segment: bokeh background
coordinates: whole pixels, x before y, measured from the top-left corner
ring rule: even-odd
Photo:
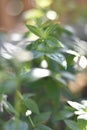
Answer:
[[[2,44],[6,42],[6,40],[13,44],[18,44],[19,42],[19,41],[23,40],[23,37],[22,37],[27,30],[26,26],[25,25],[26,22],[30,22],[31,24],[32,19],[35,19],[35,17],[39,17],[43,16],[45,20],[46,19],[52,20],[62,25],[66,28],[72,32],[73,32],[77,39],[78,37],[80,41],[78,44],[80,46],[79,51],[85,56],[80,57],[80,59],[76,59],[75,57],[75,61],[78,69],[82,71],[76,75],[76,81],[74,82],[69,81],[69,87],[72,92],[77,93],[79,90],[80,92],[84,89],[82,88],[86,88],[84,91],[85,92],[84,94],[86,98],[87,93],[85,90],[87,90],[87,67],[87,57],[86,59],[87,53],[87,0],[0,0],[0,44]],[[68,46],[73,46],[72,41],[72,39],[68,39],[67,37],[64,37],[64,43],[71,42],[71,45]],[[8,45],[7,48],[9,48]]]
[[[86,32],[87,26],[86,22],[87,20],[87,0],[43,0],[45,1],[41,0],[1,0],[0,3],[0,30],[6,31],[7,32],[15,29],[19,26],[18,25],[24,22],[23,13],[32,9],[33,8],[44,9],[45,11],[50,10],[52,10],[56,12],[58,16],[58,20],[63,24],[73,24],[75,26],[76,24],[77,30],[79,27],[77,26],[83,27],[84,34],[87,36],[87,30]],[[82,38],[86,39],[84,35]],[[80,33],[79,36],[81,36]],[[82,29],[81,30],[82,32]]]
[[[41,110],[48,110],[51,106],[57,109],[55,106],[55,98],[59,106],[60,111],[68,98],[71,99],[79,99],[79,101],[83,99],[87,100],[87,0],[0,0],[0,95],[0,101],[7,101],[7,95],[3,95],[3,90],[6,89],[5,91],[8,93],[8,101],[13,104],[13,97],[15,97],[14,93],[14,89],[21,87],[21,93],[33,92],[34,91],[36,95],[35,99],[41,107]],[[54,23],[58,23],[58,27],[55,34],[55,30],[52,34],[57,40],[64,44],[66,55],[63,51],[65,58],[62,62],[62,58],[60,55],[56,55],[54,50],[55,57],[52,58],[57,57],[60,64],[57,64],[54,59],[48,59],[44,61],[43,56],[38,59],[34,59],[34,55],[32,55],[32,49],[27,51],[26,48],[27,46],[32,44],[37,37],[31,33],[32,31],[26,27],[26,22],[28,26],[28,24],[37,25],[38,22],[45,23],[46,21],[50,21]],[[52,72],[52,77],[44,78],[44,73],[46,68],[50,69]],[[1,118],[3,117],[6,121],[10,118],[8,114],[4,112],[4,117],[1,112]],[[61,130],[65,129],[64,128],[64,122],[60,122],[59,126],[55,130],[60,128],[61,125]],[[62,65],[64,60],[67,65],[66,69],[60,66],[61,63]],[[0,111],[3,111],[3,102],[0,102]],[[4,125],[5,122],[0,119],[0,126]],[[48,101],[47,102],[47,98],[52,100],[52,103]],[[38,47],[36,43],[35,49],[38,50]],[[45,68],[44,71],[40,71],[41,68]],[[32,69],[35,70],[35,74],[32,75],[33,72]],[[36,74],[36,81],[34,81],[34,77]],[[19,102],[17,98],[14,103]],[[44,94],[47,90],[46,98]],[[45,91],[44,86],[48,87]],[[55,42],[53,40],[52,44],[53,46]],[[42,78],[41,80],[38,80],[39,77]],[[56,87],[54,88],[54,86],[58,86],[58,90]],[[50,126],[52,126],[52,122],[50,122]],[[54,125],[55,127],[55,121],[53,120]],[[61,49],[57,52],[60,53]],[[45,76],[49,76],[49,73],[48,74]],[[43,46],[41,48],[43,51]],[[58,79],[57,81],[53,79]],[[66,85],[68,89],[65,88]],[[19,112],[20,105],[18,109]],[[38,66],[40,69],[37,69]],[[50,34],[50,38],[52,38],[51,36]],[[29,70],[29,74],[27,73]],[[49,72],[48,70],[46,72]],[[41,26],[36,26],[39,27]],[[44,42],[40,43],[41,44]],[[48,51],[49,53],[49,48]],[[25,74],[26,71],[26,76]],[[58,116],[59,118],[59,113]]]

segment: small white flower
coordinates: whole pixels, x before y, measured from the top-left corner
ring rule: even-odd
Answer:
[[[68,104],[72,107],[78,111],[73,112],[77,115],[77,119],[80,119],[87,120],[87,101],[83,102],[85,101],[82,101],[82,104],[76,102],[68,101]]]
[[[87,120],[87,113],[85,111],[85,113],[78,116],[77,119],[80,119]]]
[[[82,109],[80,110],[73,112],[77,115],[84,114],[85,113]]]
[[[79,103],[71,101],[67,101],[68,104],[72,107],[77,110],[84,109],[85,109],[85,106]]]
[[[87,100],[82,100],[81,102],[86,108],[87,106]]]
[[[28,116],[32,114],[32,111],[31,110],[27,110],[26,112],[26,116]]]

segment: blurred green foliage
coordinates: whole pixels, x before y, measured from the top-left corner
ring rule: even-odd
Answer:
[[[69,45],[61,42],[61,38],[62,34],[68,35],[70,38],[74,35],[62,26],[55,20],[49,20],[46,16],[46,10],[42,6],[46,7],[51,5],[52,1],[51,0],[47,1],[42,1],[36,0],[37,4],[37,7],[42,8],[42,10],[35,9],[29,12],[29,16],[27,16],[26,26],[29,31],[24,34],[24,38],[31,38],[33,34],[32,42],[30,40],[26,46],[25,50],[31,53],[33,57],[25,61],[21,62],[18,58],[13,56],[11,59],[7,59],[2,56],[0,58],[0,114],[0,126],[1,130],[57,130],[63,130],[61,129],[68,130],[81,130],[77,124],[77,117],[74,113],[74,109],[67,105],[66,100],[76,100],[76,98],[72,95],[67,86],[67,81],[70,79],[74,80],[75,69],[73,60],[76,55],[79,56],[81,55],[76,51],[73,46],[72,49],[73,52],[77,52],[73,54],[67,51],[71,49]],[[59,1],[58,6],[62,5],[62,1]],[[58,12],[60,12],[61,8],[58,8]],[[55,7],[56,0],[55,1],[53,7]],[[35,17],[33,17],[33,13]],[[45,65],[44,63],[45,60]]]

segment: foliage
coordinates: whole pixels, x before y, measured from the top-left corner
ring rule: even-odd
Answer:
[[[69,92],[67,85],[67,81],[68,79],[73,77],[71,73],[70,75],[71,70],[73,73],[75,72],[73,59],[76,55],[80,55],[78,53],[74,53],[72,54],[67,50],[71,49],[68,46],[61,42],[61,34],[65,34],[71,37],[73,34],[67,30],[63,27],[56,23],[51,21],[42,22],[42,20],[37,18],[36,21],[36,25],[31,25],[27,23],[26,26],[29,30],[25,35],[25,37],[26,37],[28,33],[30,38],[31,34],[31,33],[37,36],[37,39],[30,42],[26,45],[25,50],[28,54],[32,54],[32,58],[30,57],[27,61],[22,60],[18,60],[17,55],[11,55],[14,56],[10,59],[7,59],[2,56],[4,55],[1,55],[0,74],[0,111],[1,109],[0,116],[2,123],[3,121],[1,128],[3,130],[25,130],[55,130],[59,129],[62,130],[61,123],[62,120],[65,126],[65,129],[78,130],[84,129],[85,128],[81,128],[80,124],[81,120],[78,121],[79,128],[77,125],[76,118],[75,118],[73,113],[73,109],[68,106],[62,99],[63,98],[66,100],[72,100],[74,99],[73,95]],[[72,51],[74,52],[74,47]],[[21,58],[22,59],[23,58],[23,54]],[[45,64],[43,64],[44,62],[45,60]]]

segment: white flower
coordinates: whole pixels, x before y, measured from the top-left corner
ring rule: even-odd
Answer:
[[[80,115],[76,118],[79,119],[87,120],[87,112],[83,112],[85,113]]]
[[[85,105],[83,101],[82,102],[83,104],[78,103],[76,102],[68,101],[68,104],[72,107],[76,109],[77,111],[74,112],[77,116],[78,114],[77,119],[80,119],[87,120],[87,101],[85,101]]]
[[[82,109],[74,112],[76,113],[74,114],[78,115],[77,118],[78,119],[82,119],[87,120],[87,112],[84,111],[86,110],[82,110]]]
[[[85,112],[81,109],[80,110],[73,112],[77,115],[84,114]]]
[[[67,101],[68,104],[72,107],[76,109],[76,110],[85,109],[85,106],[79,103],[71,101]]]
[[[87,100],[82,100],[81,102],[86,108],[87,106]]]
[[[32,114],[32,111],[31,110],[27,110],[26,112],[26,116],[28,116]]]

